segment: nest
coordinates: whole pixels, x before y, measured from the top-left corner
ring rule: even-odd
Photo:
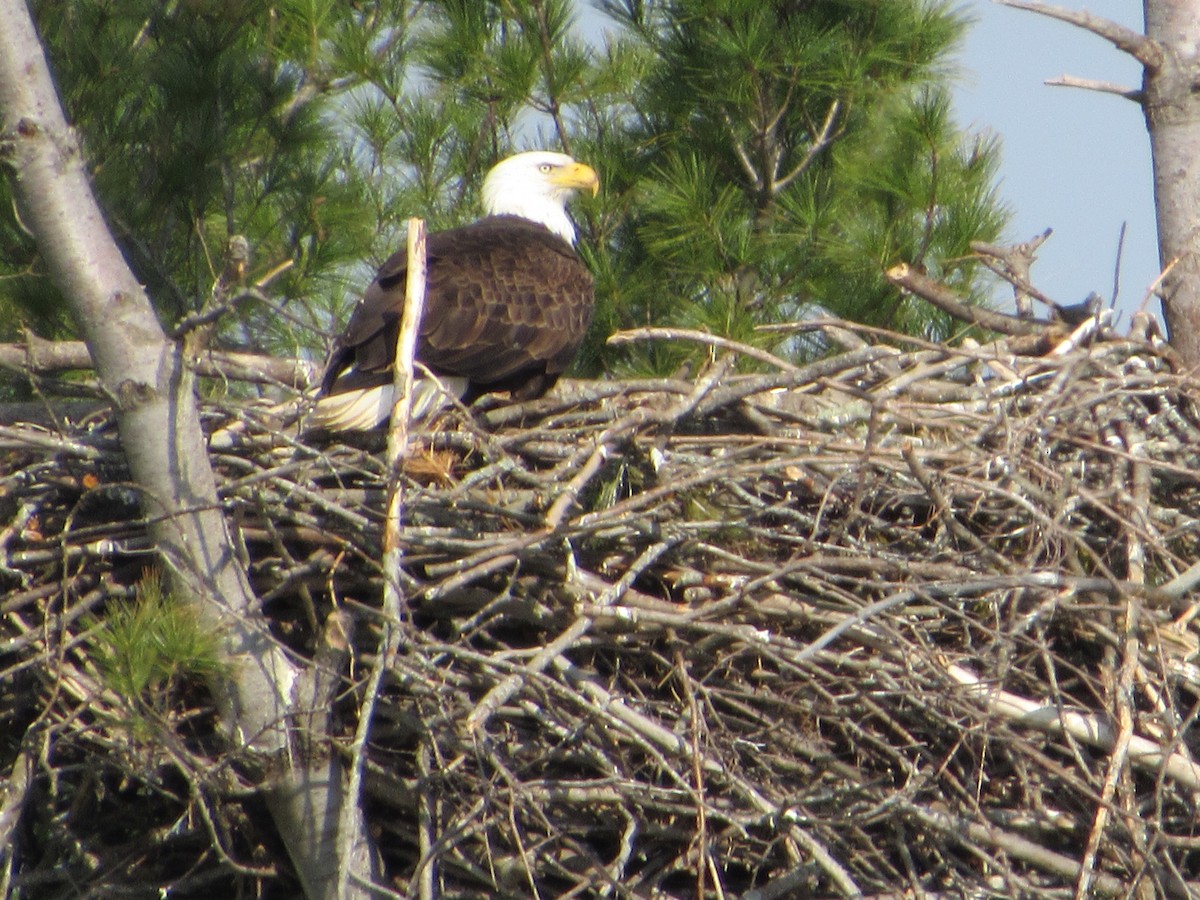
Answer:
[[[413,436],[404,471],[398,645],[377,694],[364,689],[383,651],[381,554],[389,482],[380,449],[247,425],[241,446],[212,454],[229,520],[273,635],[296,655],[320,659],[342,643],[350,652],[333,708],[338,751],[353,759],[353,735],[369,709],[372,728],[363,753],[362,801],[388,886],[401,895],[748,897],[947,893],[960,896],[1187,895],[1200,889],[1198,642],[1194,624],[1200,459],[1196,387],[1151,340],[1085,328],[1086,335],[953,348],[879,335],[807,367],[733,376],[719,363],[698,379],[579,383],[534,404],[455,412]],[[130,596],[152,559],[111,426],[104,418],[67,429],[4,429],[0,726],[10,787],[30,796],[16,838],[23,862],[8,874],[26,897],[111,892],[152,883],[178,897],[252,888],[270,897],[295,893],[286,854],[250,784],[239,789],[237,749],[220,740],[202,679],[181,678],[135,717],[97,669],[88,640],[106,609]],[[211,403],[214,428],[234,411]]]

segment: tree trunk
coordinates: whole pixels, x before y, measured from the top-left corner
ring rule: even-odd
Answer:
[[[149,532],[178,599],[195,606],[203,624],[221,636],[226,672],[211,685],[232,745],[249,752],[274,779],[267,789],[270,807],[309,897],[333,897],[339,860],[336,823],[346,794],[341,768],[325,741],[294,741],[290,729],[299,698],[313,697],[310,674],[298,669],[271,637],[263,621],[253,614],[254,598],[220,510],[193,389],[194,377],[181,345],[166,338],[144,291],[130,271],[109,232],[91,191],[76,135],[65,121],[33,23],[23,0],[0,0],[0,154],[14,171],[13,186],[24,224],[34,233],[53,280],[65,296],[94,361],[97,374],[117,410],[120,437],[133,479],[141,488]],[[358,881],[370,881],[367,846],[361,840],[343,851]],[[355,886],[349,896],[368,896],[366,888]]]
[[[1145,67],[1143,106],[1151,143],[1161,262],[1164,268],[1174,265],[1163,281],[1163,310],[1172,345],[1190,368],[1200,367],[1200,152],[1200,93],[1196,88],[1200,81],[1200,0],[1145,0],[1146,35],[1158,46],[1161,65]]]

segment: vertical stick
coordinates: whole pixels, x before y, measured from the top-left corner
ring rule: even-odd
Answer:
[[[388,497],[384,527],[382,568],[384,577],[382,605],[383,621],[379,648],[359,711],[359,720],[351,750],[352,760],[345,804],[340,815],[339,840],[338,897],[346,896],[351,878],[349,849],[355,845],[360,819],[356,814],[361,804],[362,775],[369,729],[379,689],[385,672],[389,670],[399,645],[402,604],[400,569],[402,554],[400,539],[404,501],[402,471],[408,443],[408,424],[414,375],[414,358],[417,335],[425,298],[426,274],[426,231],[423,219],[411,218],[408,223],[406,296],[397,343],[394,366],[394,391],[386,454],[388,478]]]
[[[414,358],[417,336],[425,299],[427,263],[425,222],[419,218],[410,218],[408,224],[406,297],[397,342],[393,375],[394,397],[387,443],[388,498],[383,539],[383,560],[385,581],[383,610],[386,617],[398,619],[400,608],[400,584],[398,576],[400,556],[399,542],[403,511],[402,467],[407,452],[409,419],[414,379]]]
[[[404,499],[402,471],[408,445],[408,429],[414,380],[414,355],[426,290],[427,262],[425,221],[411,217],[408,224],[406,298],[396,349],[394,373],[394,401],[388,434],[387,457],[389,481],[383,544],[385,637],[384,670],[390,667],[399,642],[401,606],[400,568],[402,557],[400,531],[403,519]],[[428,794],[422,791],[418,817],[420,822],[419,839],[422,856],[431,850],[434,825],[428,805]],[[435,864],[432,859],[421,870],[418,895],[422,900],[429,900],[434,896]],[[421,746],[421,760],[428,759],[428,746]]]

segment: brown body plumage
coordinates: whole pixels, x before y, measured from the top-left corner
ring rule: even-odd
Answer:
[[[464,403],[492,391],[511,391],[517,399],[534,399],[549,390],[575,357],[592,317],[592,277],[571,246],[539,224],[514,216],[491,216],[469,225],[429,235],[427,244],[428,270],[426,301],[414,357],[437,376],[467,379]],[[402,249],[384,263],[336,344],[321,386],[324,393],[390,384],[400,316],[403,307],[407,266],[406,252]]]
[[[414,357],[466,404],[488,392],[510,391],[517,400],[534,399],[551,388],[573,360],[587,332],[593,304],[592,278],[573,247],[574,232],[564,209],[568,197],[582,187],[596,190],[596,176],[593,170],[561,154],[534,152],[511,157],[496,167],[484,183],[485,204],[494,214],[466,226],[433,233],[427,239],[428,272],[425,303]],[[393,363],[406,286],[407,256],[403,249],[384,263],[333,348],[314,413],[314,424],[336,429],[367,429],[385,421],[390,410]],[[413,404],[418,416],[432,407],[430,388]]]

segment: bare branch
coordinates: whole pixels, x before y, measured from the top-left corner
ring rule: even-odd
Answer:
[[[197,373],[203,376],[256,383],[285,385],[302,390],[314,385],[319,378],[319,368],[311,361],[228,351],[210,350],[202,353],[194,362]],[[28,333],[23,344],[0,344],[0,368],[42,375],[75,370],[93,369],[93,361],[83,341],[50,341]]]
[[[702,331],[680,328],[646,327],[616,332],[609,336],[607,343],[616,345],[644,340],[687,340],[729,350],[768,364],[785,372],[793,372],[797,370],[796,366],[754,346]]]
[[[1065,710],[1002,690],[997,690],[963,667],[952,664],[946,667],[947,674],[965,690],[976,696],[995,714],[1047,734],[1067,734],[1086,745],[1109,751],[1116,750],[1119,737],[1110,720],[1103,716],[1072,710]],[[1131,764],[1151,773],[1164,773],[1194,791],[1200,790],[1200,766],[1186,755],[1142,737],[1132,736],[1123,750]]]
[[[1045,331],[1045,325],[1014,317],[976,306],[969,305],[950,289],[906,264],[902,263],[888,270],[885,274],[889,281],[928,301],[961,321],[980,326],[1008,335],[1029,335]]]
[[[764,181],[756,170],[745,146],[738,137],[731,117],[727,111],[722,109],[721,114],[732,143],[734,151],[750,184],[757,189],[761,189]]]
[[[840,110],[840,101],[835,100],[831,104],[821,129],[802,159],[788,174],[777,180],[775,186],[776,190],[781,190],[785,188],[811,166],[816,157],[836,139],[841,132],[841,128],[835,129],[838,114]]]
[[[388,476],[388,495],[384,523],[382,568],[384,573],[380,645],[364,692],[351,753],[351,764],[347,798],[338,827],[338,897],[343,896],[362,867],[357,853],[364,839],[360,812],[362,782],[367,742],[383,678],[392,666],[401,641],[403,613],[403,591],[400,584],[403,549],[400,535],[404,517],[404,463],[408,455],[410,414],[414,379],[414,357],[426,290],[426,232],[424,220],[409,218],[407,239],[407,274],[405,300],[398,334],[393,375],[394,401],[391,412],[386,457]]]
[[[1037,257],[1037,252],[1054,231],[1048,228],[1040,234],[1031,239],[1012,246],[1007,246],[981,241],[971,241],[970,250],[980,255],[985,265],[1013,286],[1015,303],[1019,316],[1026,319],[1033,314],[1029,302],[1030,297],[1034,297],[1054,309],[1058,309],[1058,304],[1037,290],[1032,283],[1031,268]]]
[[[1116,95],[1140,104],[1144,102],[1145,98],[1144,90],[1137,88],[1133,88],[1111,82],[1081,78],[1065,74],[1054,78],[1045,80],[1045,85],[1054,86],[1071,87]]]
[[[1076,10],[1029,0],[994,0],[1002,5],[1032,12],[1074,25],[1100,37],[1136,59],[1149,69],[1155,70],[1163,63],[1163,50],[1158,42],[1137,31],[1110,20],[1082,10]]]

